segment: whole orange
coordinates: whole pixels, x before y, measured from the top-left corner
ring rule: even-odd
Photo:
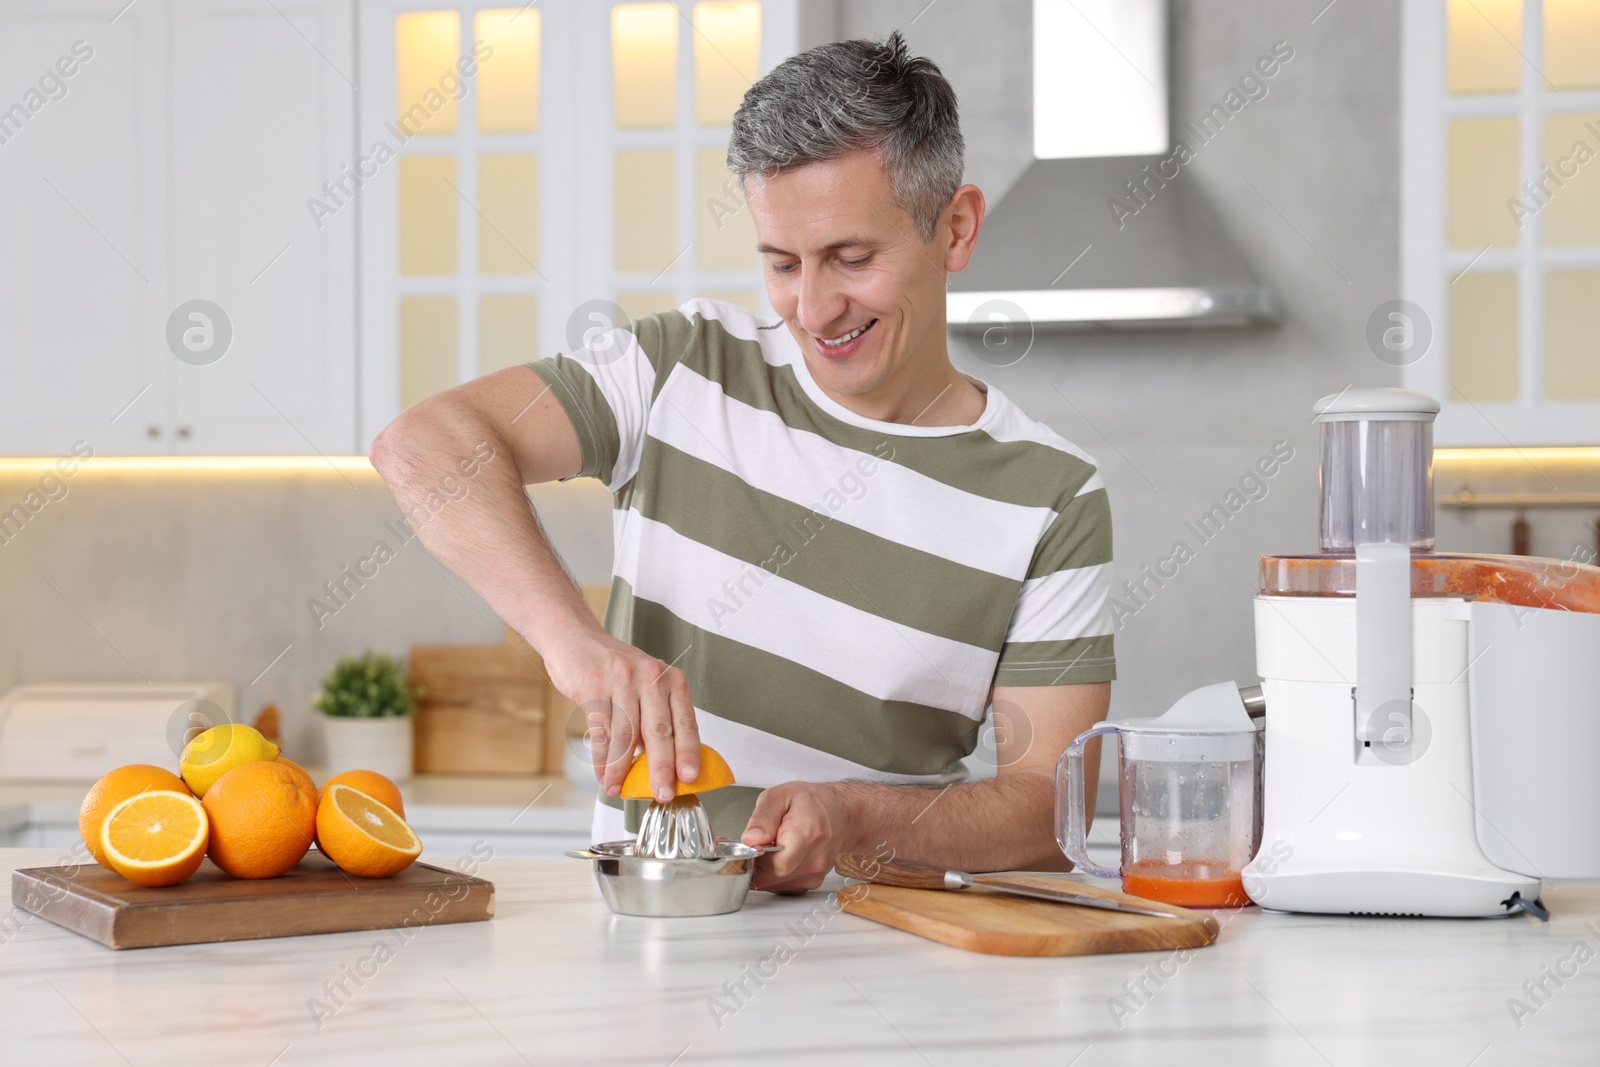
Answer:
[[[80,834],[87,849],[96,862],[110,868],[101,844],[101,829],[105,819],[112,809],[128,798],[143,792],[171,790],[190,794],[188,786],[173,772],[148,764],[133,764],[116,768],[102,777],[91,787],[80,808],[79,823]]]
[[[242,764],[226,772],[206,792],[202,802],[210,821],[209,857],[220,869],[239,878],[266,878],[278,876],[295,866],[310,848],[315,830],[317,801],[305,772],[272,760]]]
[[[320,792],[317,791],[314,780],[306,770],[295,762],[285,757],[280,756],[273,762],[289,767],[299,775],[307,786],[320,797]]]
[[[376,799],[403,818],[404,812],[401,793],[397,785],[390,779],[374,771],[361,769],[343,772],[327,779],[317,794],[319,805],[329,788],[336,784],[347,785]]]

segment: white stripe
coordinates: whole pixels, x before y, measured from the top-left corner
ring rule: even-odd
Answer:
[[[718,322],[731,337],[759,344],[763,359],[769,366],[792,366],[803,361],[803,356],[781,319],[765,320],[736,305],[695,297],[683,303],[678,310],[687,316],[698,315],[706,320]],[[1095,469],[1094,474],[1078,491],[1078,495],[1105,487],[1097,463],[1090,454],[1031,417],[991,384],[983,381],[983,386],[994,398],[994,410],[982,428],[996,442],[1007,443],[1024,441],[1040,444],[1077,458]],[[870,424],[891,433],[905,431],[907,427],[874,421]],[[967,374],[968,380],[981,381]]]
[[[680,305],[678,311],[688,317],[698,315],[705,320],[719,322],[728,334],[738,339],[760,343],[764,350],[768,345],[788,340],[793,342],[780,318],[762,318],[737,305],[703,298],[691,298]]]
[[[620,445],[611,480],[605,484],[613,491],[628,482],[637,472],[642,456],[655,372],[644,351],[631,331],[619,329],[592,332],[586,339],[583,352],[573,354],[571,361],[579,365],[593,378],[611,410],[616,423]],[[622,349],[619,355],[609,346],[621,343]]]
[[[750,726],[722,718],[697,708],[696,717],[701,739],[726,759],[738,785],[766,788],[789,781],[825,782],[847,780],[860,780],[883,784],[940,786],[965,780],[968,772],[959,761],[937,775],[911,775],[883,772]]]
[[[908,701],[980,718],[998,658],[995,652],[914,629],[837,601],[683,536],[670,527],[631,510],[619,515],[615,572],[631,582],[635,596],[657,603],[692,625],[809,668],[880,700]]]
[[[764,411],[727,396],[720,385],[680,364],[671,372],[650,418],[650,435],[732,474],[754,487],[890,541],[1006,578],[1024,580],[1036,544],[1057,513],[1045,507],[1029,507],[981,497],[868,453],[840,446],[817,434],[790,428],[777,413]]]
[[[1068,641],[1076,638],[1109,634],[1114,632],[1108,603],[1112,585],[1112,567],[1108,563],[1059,571],[1024,582],[1006,638],[1007,642]]]
[[[999,394],[1002,407],[1000,414],[985,430],[996,442],[1007,443],[1024,441],[1043,445],[1079,459],[1094,469],[1089,479],[1077,491],[1076,496],[1105,487],[1095,460],[1090,455],[1043,424],[1031,418],[1007,398]]]

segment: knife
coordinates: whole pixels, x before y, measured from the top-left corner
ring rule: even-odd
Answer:
[[[1158,917],[1189,918],[1177,913],[1142,907],[1100,897],[1063,890],[1046,890],[1020,886],[1005,880],[1003,876],[983,875],[978,876],[921,862],[897,859],[885,859],[858,853],[842,853],[836,859],[835,868],[841,875],[875,884],[922,889],[962,890],[978,885],[1001,893],[1048,901]]]

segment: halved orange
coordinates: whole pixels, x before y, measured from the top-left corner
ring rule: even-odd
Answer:
[[[80,835],[89,853],[102,866],[111,867],[100,845],[101,831],[106,817],[119,803],[136,794],[157,790],[169,790],[187,793],[190,789],[179,776],[166,769],[146,764],[133,764],[116,768],[99,779],[89,791],[80,809],[79,822]]]
[[[357,769],[342,772],[329,777],[317,793],[319,805],[327,789],[334,784],[346,784],[378,800],[403,818],[404,814],[403,800],[400,790],[393,780],[375,771],[363,769]]]
[[[676,796],[699,793],[735,784],[735,780],[730,768],[722,756],[709,746],[701,744],[699,775],[693,782],[676,781]],[[622,784],[620,797],[631,799],[654,799],[654,793],[650,783],[650,776],[647,758],[642,752],[633,763]]]
[[[135,884],[154,887],[176,884],[187,879],[198,869],[204,858],[210,830],[209,821],[201,802],[188,793],[174,790],[154,790],[131,796],[112,809],[102,824],[100,846],[111,868]]]
[[[387,877],[405,869],[418,858],[423,847],[416,834],[394,810],[372,796],[343,783],[334,783],[327,786],[317,812],[316,826],[319,849],[345,872],[365,877]]]

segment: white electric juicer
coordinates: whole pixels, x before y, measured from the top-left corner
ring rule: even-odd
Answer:
[[[1499,916],[1526,910],[1538,914],[1541,881],[1600,876],[1600,568],[1522,557],[1434,554],[1431,427],[1440,405],[1427,395],[1401,389],[1362,388],[1322,399],[1315,407],[1321,434],[1321,554],[1262,557],[1255,611],[1258,668],[1265,707],[1262,847],[1243,873],[1244,888],[1255,903],[1273,910],[1360,915]]]

